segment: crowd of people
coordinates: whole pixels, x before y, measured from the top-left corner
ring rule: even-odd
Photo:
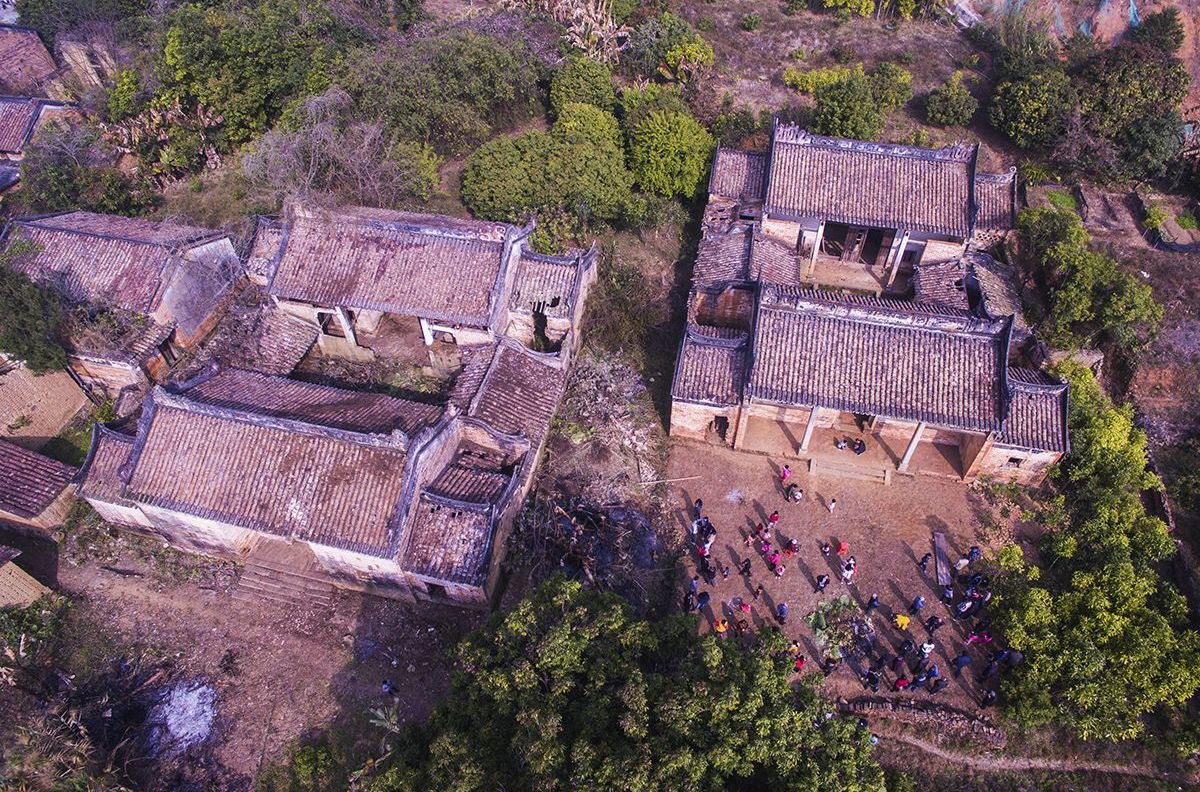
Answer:
[[[883,689],[910,695],[920,690],[933,697],[956,681],[985,708],[995,703],[999,677],[1024,661],[1020,652],[998,646],[988,624],[987,608],[992,596],[989,578],[981,570],[982,549],[974,545],[952,565],[944,555],[940,562],[943,580],[939,581],[934,552],[926,552],[915,564],[930,589],[930,598],[920,592],[896,608],[882,604],[878,593],[854,597],[864,612],[853,643],[844,657],[840,648],[831,651],[814,665],[827,677],[846,662],[867,690],[878,694]],[[690,532],[696,555],[696,572],[688,583],[683,609],[709,616],[714,633],[723,638],[747,636],[752,630],[753,606],[742,596],[714,604],[712,588],[730,577],[731,569],[715,557],[713,549],[718,533],[704,510],[703,500],[696,499],[691,508]],[[780,535],[783,518],[778,510],[738,535],[747,554],[740,560],[731,559],[756,602],[767,599],[763,583],[755,581],[755,555],[775,581],[784,578],[792,559],[800,560],[801,546],[796,537]],[[845,541],[816,541],[816,547],[846,589],[857,595],[858,562]],[[805,492],[793,481],[789,464],[780,469],[778,485],[787,504],[803,504]],[[775,599],[770,609],[778,630],[787,628],[790,609],[785,599]],[[788,648],[795,672],[802,672],[809,664],[799,640],[791,640]],[[832,581],[829,574],[814,574],[812,580],[815,594],[822,594]],[[877,612],[885,618],[888,635],[882,637],[871,616]],[[979,668],[974,691],[969,683],[971,667]],[[945,673],[937,661],[939,647],[948,663]],[[837,499],[830,499],[825,506],[830,515],[835,514]]]

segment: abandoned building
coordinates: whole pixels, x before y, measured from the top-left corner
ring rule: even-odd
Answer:
[[[76,469],[5,440],[0,440],[0,519],[43,530],[47,530],[62,524],[70,507],[71,493],[68,487],[76,473]]]
[[[10,266],[60,293],[74,306],[67,316],[70,369],[82,384],[110,397],[161,380],[181,353],[194,347],[215,326],[223,299],[228,295],[241,266],[231,240],[221,232],[170,223],[77,211],[13,219],[5,231],[6,244],[28,243],[28,249],[12,258]]]
[[[764,235],[795,251],[800,267],[800,282],[873,293],[904,294],[917,266],[958,261],[969,246],[986,247],[1014,225],[1016,202],[1015,170],[1002,174],[977,173],[978,147],[960,144],[938,149],[864,142],[818,136],[791,124],[774,124],[769,151],[765,153],[718,149],[710,178],[709,220],[753,220]]]
[[[929,473],[968,481],[983,476],[1036,484],[1068,448],[1066,425],[1067,385],[1022,363],[1013,346],[1014,328],[1027,335],[996,261],[983,251],[1014,224],[1015,200],[1013,177],[975,174],[975,151],[964,146],[933,150],[821,138],[790,126],[776,125],[769,154],[718,150],[672,391],[671,435],[808,460],[811,468],[889,482],[893,474]]]
[[[24,362],[0,356],[0,436],[27,448],[35,450],[57,435],[88,403],[86,396],[67,371],[53,371],[38,375],[29,370]]]
[[[155,386],[147,396],[134,435],[98,425],[77,490],[107,520],[159,536],[181,549],[240,560],[250,568],[287,557],[292,574],[338,586],[404,599],[426,599],[486,608],[495,589],[507,537],[533,477],[549,424],[565,383],[569,353],[538,353],[509,339],[470,348],[466,364],[445,405],[427,404],[377,394],[349,391],[249,371],[212,369],[176,387]]]
[[[595,251],[578,251],[566,256],[539,255],[527,246],[535,223],[522,226],[367,208],[328,210],[293,203],[279,221],[260,220],[247,263],[247,277],[262,284],[280,308],[319,329],[318,346],[324,354],[359,360],[393,357],[413,349],[439,369],[452,370],[461,364],[460,347],[490,343],[501,337],[514,338],[537,350],[551,350],[578,342],[573,334],[581,319],[586,291],[595,277]]]

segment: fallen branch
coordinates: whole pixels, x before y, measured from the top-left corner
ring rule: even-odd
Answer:
[[[692,480],[701,479],[700,475],[698,475],[679,478],[660,479],[645,481],[635,482],[633,486],[639,486],[662,483],[673,483]]]

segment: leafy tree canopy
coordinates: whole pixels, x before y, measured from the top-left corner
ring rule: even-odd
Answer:
[[[1184,43],[1185,33],[1177,8],[1167,7],[1144,18],[1139,26],[1129,31],[1128,40],[1135,43],[1148,45],[1171,55],[1176,55]]]
[[[962,71],[956,71],[949,80],[936,88],[929,94],[926,104],[927,119],[930,123],[945,126],[967,126],[978,108],[978,102],[963,83]]]
[[[1077,215],[1069,210],[1042,208],[1022,211],[1018,221],[1021,242],[1046,297],[1046,307],[1041,329],[1047,341],[1060,346],[1069,347],[1085,343],[1104,333],[1125,346],[1137,346],[1153,338],[1163,314],[1162,309],[1155,301],[1150,286],[1121,271],[1116,262],[1108,256],[1089,247],[1090,239]]]
[[[815,125],[816,131],[821,134],[864,140],[875,140],[883,129],[884,116],[879,103],[874,95],[870,79],[859,70],[850,73],[835,82],[818,86],[813,92],[816,102]]]
[[[693,197],[701,188],[708,170],[715,142],[709,133],[690,114],[658,111],[651,114],[632,129],[630,137],[630,166],[639,185],[646,191],[664,196]]]
[[[869,76],[872,93],[881,110],[886,114],[894,111],[905,105],[913,97],[912,80],[912,75],[908,70],[887,61],[879,64],[870,71]]]
[[[696,32],[686,20],[672,13],[664,11],[661,15],[647,19],[633,31],[626,47],[622,50],[621,61],[624,67],[635,74],[677,82],[686,82],[698,71],[711,64],[715,58],[712,47]]]
[[[8,245],[0,255],[0,311],[6,319],[0,325],[0,350],[10,357],[22,361],[35,373],[42,373],[66,367],[68,358],[62,340],[62,313],[59,299],[56,293],[33,282],[25,275],[13,269],[11,263],[36,252],[32,243],[17,241]]]
[[[697,636],[694,616],[677,616],[655,623],[634,619],[627,603],[616,595],[588,593],[577,583],[555,578],[509,612],[494,615],[488,625],[458,646],[454,691],[422,728],[410,733],[379,768],[370,788],[375,792],[445,788],[463,791],[496,789],[656,790],[673,789],[806,789],[883,790],[883,774],[871,758],[868,736],[852,719],[826,718],[829,705],[817,696],[811,683],[791,684],[780,633],[766,633],[762,648],[746,650],[737,642]]]
[[[1025,77],[1003,81],[995,89],[990,116],[992,124],[1021,148],[1031,148],[1052,145],[1062,130],[1067,116],[1075,102],[1075,94],[1069,78],[1061,68],[1044,68]]]
[[[589,104],[609,112],[613,110],[616,100],[611,71],[606,64],[584,57],[579,57],[569,61],[554,74],[550,87],[550,102],[552,108],[557,114],[565,104],[575,102]]]
[[[1117,739],[1137,736],[1143,729],[1142,717],[1160,706],[1183,704],[1200,686],[1200,635],[1187,628],[1187,609],[1180,594],[1158,574],[1154,564],[1175,551],[1162,521],[1147,514],[1140,498],[1142,490],[1159,484],[1147,469],[1146,435],[1135,426],[1131,407],[1112,405],[1088,368],[1068,362],[1057,371],[1072,383],[1069,422],[1072,450],[1055,477],[1064,494],[1045,513],[1063,516],[1049,521],[1051,532],[1043,548],[1054,562],[1044,570],[1026,564],[1015,546],[1002,553],[994,615],[1010,646],[1026,655],[1025,665],[1005,682],[1007,708],[1027,726],[1055,719],[1087,739]]]

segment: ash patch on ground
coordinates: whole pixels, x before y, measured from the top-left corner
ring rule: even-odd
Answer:
[[[159,689],[152,700],[145,725],[145,751],[148,756],[156,758],[170,758],[178,756],[190,748],[206,742],[212,734],[216,713],[216,691],[202,677],[179,681]]]

